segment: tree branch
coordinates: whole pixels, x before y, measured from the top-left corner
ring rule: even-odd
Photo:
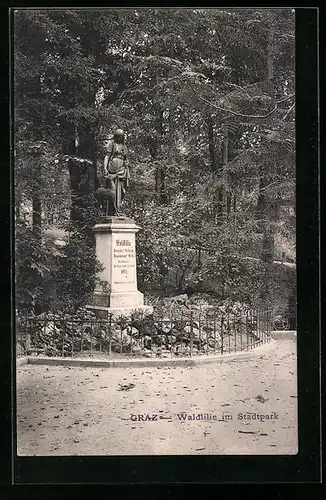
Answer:
[[[202,101],[209,105],[215,109],[225,112],[230,113],[237,116],[244,117],[242,118],[262,119],[266,118],[270,116],[278,109],[278,105],[288,100],[292,99],[295,95],[295,94],[290,95],[283,99],[276,102],[274,107],[271,111],[264,115],[250,115],[241,113],[228,109],[223,108],[214,104],[203,97],[194,89],[192,85],[188,82],[188,84],[193,93]]]
[[[292,111],[295,106],[295,102],[286,113],[284,117],[283,118],[284,122],[286,119]]]

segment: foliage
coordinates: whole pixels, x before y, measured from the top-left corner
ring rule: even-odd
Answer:
[[[28,310],[35,306],[36,303],[42,299],[43,295],[43,289],[42,284],[43,280],[49,276],[50,270],[48,266],[48,262],[50,257],[49,252],[49,243],[44,242],[40,245],[38,239],[28,225],[20,222],[16,227],[15,250],[16,263],[15,270],[16,277],[15,284],[15,304],[17,309],[22,310]]]
[[[88,241],[83,232],[75,231],[69,234],[68,240],[61,253],[56,256],[56,271],[53,277],[53,285],[56,291],[55,306],[60,310],[73,312],[75,310],[87,304],[95,287],[96,281],[96,275],[102,268],[101,264],[97,261],[94,246],[90,246]]]
[[[92,197],[96,186],[98,167],[103,159],[99,137],[118,126],[126,129],[131,168],[132,184],[122,207],[126,215],[133,217],[142,228],[137,237],[137,267],[139,287],[145,294],[168,295],[183,293],[209,292],[222,300],[227,298],[253,303],[260,300],[266,285],[275,299],[281,286],[292,294],[294,276],[284,279],[285,269],[279,270],[272,264],[280,240],[284,249],[294,240],[295,229],[294,78],[294,14],[292,9],[208,9],[141,9],[16,11],[15,16],[15,85],[16,141],[15,171],[17,222],[21,221],[25,205],[42,214],[41,220],[33,217],[35,244],[46,253],[53,253],[53,245],[45,241],[45,228],[53,223],[69,231],[69,242],[62,255],[57,257],[49,272],[57,290],[55,301],[72,306],[83,302],[94,284],[96,268],[90,229],[96,219]],[[17,266],[22,277],[28,263],[43,264],[43,257],[34,250],[33,241],[22,243],[28,237],[17,224]],[[33,289],[34,276],[28,275],[29,290],[41,300],[42,286]],[[19,276],[17,287],[25,287],[23,278]]]

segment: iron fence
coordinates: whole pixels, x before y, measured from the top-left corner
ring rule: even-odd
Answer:
[[[203,311],[191,310],[186,313],[174,314],[168,317],[158,313],[147,317],[114,318],[111,314],[105,319],[99,318],[91,313],[84,317],[60,314],[49,314],[36,317],[19,317],[16,322],[16,335],[17,355],[41,354],[47,356],[74,357],[87,357],[102,356],[110,358],[115,357],[158,357],[193,356],[223,354],[249,350],[270,341],[272,311],[251,310],[234,312],[230,311],[222,311],[214,308]]]

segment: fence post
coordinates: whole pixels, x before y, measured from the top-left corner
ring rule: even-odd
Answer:
[[[74,338],[75,334],[74,325],[74,318],[72,315],[71,320],[72,335],[71,340],[71,355],[73,358],[74,352]]]
[[[172,314],[172,309],[170,309],[169,316],[171,319],[171,326],[174,325],[178,324],[176,317],[176,314],[174,310]],[[170,356],[173,357],[173,342],[172,337],[174,336],[172,332],[174,328],[171,328],[170,335]]]
[[[240,345],[241,347],[240,349],[242,352],[243,348],[242,338],[243,330],[243,311],[240,310]]]
[[[201,319],[202,313],[201,306],[200,304],[199,315],[198,319],[199,319],[198,323],[199,329],[198,327],[199,333],[200,345],[202,341],[201,335],[202,333],[202,326]],[[207,353],[207,345],[206,347],[206,355]]]
[[[214,354],[216,354],[216,312],[214,307],[213,312],[213,324],[214,340]]]
[[[92,343],[93,345],[94,332],[93,328],[94,328],[93,322],[93,318],[91,316],[90,321],[90,332],[91,330],[90,337],[90,353],[92,356],[92,350],[93,346]]]
[[[268,321],[268,334],[269,336],[268,341],[270,341],[271,334],[272,322],[272,312],[273,311],[269,310]]]
[[[231,352],[230,349],[230,313],[228,309],[227,316],[227,326],[228,342],[228,350],[229,354]]]
[[[113,314],[109,313],[109,321],[108,328],[109,332],[108,330],[109,336],[109,358],[111,358],[111,345],[112,329],[112,315]]]
[[[104,324],[103,318],[99,318],[99,324],[98,322],[99,332],[99,350],[101,354],[102,352],[102,332],[105,332],[104,328],[105,322]]]
[[[191,308],[190,315],[190,357],[192,357],[193,347],[193,311]]]
[[[80,320],[78,323],[80,324],[81,328],[81,346],[80,350],[81,354],[83,353],[83,349],[84,333],[84,329],[82,324]]]
[[[25,353],[23,354],[28,355],[30,348],[30,343],[29,326],[29,319],[26,315],[25,330],[25,340],[24,344],[25,348],[24,349]]]
[[[250,349],[252,349],[253,338],[254,334],[256,337],[258,334],[258,329],[257,316],[257,312],[256,310],[252,310],[251,315],[251,326],[250,345]]]
[[[207,355],[209,354],[208,350],[209,346],[209,334],[208,330],[209,326],[208,321],[208,310],[206,310],[205,317],[206,333],[206,339],[207,351]]]
[[[162,353],[163,345],[163,322],[164,324],[166,323],[163,319],[163,315],[161,316],[161,320],[160,337],[160,347]],[[151,345],[151,349],[152,355],[153,355],[152,343]]]
[[[130,331],[130,354],[132,355],[133,338],[132,333],[133,335],[133,324],[134,318],[133,320],[133,315],[131,316]]]
[[[184,322],[183,317],[183,312],[181,312],[181,323],[180,321],[181,326],[181,330],[180,334],[181,332],[180,343],[180,350],[182,353],[182,348],[183,346],[182,341],[184,329],[186,322]]]
[[[122,329],[123,323],[122,325],[122,320],[121,318],[120,325],[120,354],[122,354]]]
[[[64,317],[62,317],[62,326],[63,324],[62,329],[62,357],[65,357],[64,345],[65,339],[65,324]]]
[[[237,348],[236,341],[237,337],[238,321],[237,314],[235,313],[233,313],[234,332],[234,349],[236,353]]]

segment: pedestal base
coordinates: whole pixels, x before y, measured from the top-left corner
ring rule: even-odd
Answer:
[[[92,301],[90,305],[93,305],[102,307],[119,308],[119,307],[132,309],[142,307],[144,304],[143,294],[139,291],[117,292],[113,292],[109,293],[99,290],[95,290],[93,294]]]
[[[145,306],[143,295],[137,288],[136,253],[135,235],[140,228],[135,223],[132,219],[121,217],[109,217],[100,221],[94,226],[93,230],[96,241],[96,254],[103,267],[102,271],[98,274],[99,282],[93,294],[91,301],[88,305],[88,309],[92,310],[98,315],[107,316],[111,314],[115,316],[130,316],[137,311],[143,314],[151,314],[154,309],[150,306]]]
[[[107,307],[91,305],[87,305],[86,308],[94,313],[97,318],[102,319],[107,319],[111,316],[113,320],[118,318],[122,316],[124,317],[131,318],[131,316],[143,316],[143,317],[151,315],[153,312],[153,307],[144,305],[137,308],[123,307]]]

